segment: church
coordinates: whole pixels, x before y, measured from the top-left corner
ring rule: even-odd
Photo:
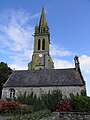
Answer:
[[[35,28],[34,37],[34,48],[32,57],[32,61],[29,63],[28,64],[28,70],[14,70],[6,82],[3,86],[2,94],[2,98],[11,98],[16,97],[21,93],[27,92],[27,94],[33,93],[32,92],[38,96],[50,92],[48,91],[59,90],[62,92],[63,96],[65,96],[69,97],[70,93],[74,94],[75,95],[80,95],[82,90],[86,91],[85,81],[84,81],[80,68],[78,56],[75,56],[74,60],[75,62],[75,66],[74,68],[58,69],[54,69],[54,63],[50,55],[50,34],[48,25],[46,19],[44,11],[44,8],[42,8],[42,11],[39,24],[36,24]]]

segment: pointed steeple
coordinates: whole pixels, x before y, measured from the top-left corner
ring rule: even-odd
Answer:
[[[44,9],[44,6],[42,9],[41,17],[40,18],[39,27],[44,27],[44,28],[48,26],[46,20]]]
[[[43,34],[44,33],[49,35],[50,33],[49,32],[49,28],[47,23],[46,20],[44,9],[44,6],[42,9],[40,20],[39,24],[40,25],[36,24],[35,31],[35,35],[39,34]]]

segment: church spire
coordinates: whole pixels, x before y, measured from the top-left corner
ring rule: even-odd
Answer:
[[[43,6],[40,19],[39,26],[37,23],[35,27],[34,40],[34,50],[32,58],[32,61],[28,64],[28,68],[29,70],[34,69],[32,70],[47,69],[52,69],[54,68],[54,64],[49,53],[50,39],[50,35],[48,25],[46,21],[46,19],[44,11],[44,7]]]
[[[45,15],[44,8],[43,6],[41,16],[40,18],[39,27],[45,27],[47,24]]]
[[[44,6],[42,9],[40,20],[39,25],[37,24],[35,28],[35,35],[44,33],[49,35],[50,33],[49,34],[49,29],[46,19],[44,10]]]

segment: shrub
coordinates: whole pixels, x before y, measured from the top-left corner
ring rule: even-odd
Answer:
[[[62,98],[62,94],[60,90],[55,90],[51,92],[49,91],[48,93],[44,94],[40,97],[38,97],[32,93],[33,94],[27,95],[26,92],[24,94],[20,94],[17,99],[17,101],[18,101],[22,104],[26,104],[30,106],[31,106],[31,111],[35,112],[36,111],[43,110],[41,109],[46,109],[46,108],[52,111],[73,111],[77,112],[75,111],[80,112],[90,112],[90,97],[87,97],[85,93],[85,91],[81,91],[82,95],[81,93],[81,96],[77,95],[77,96],[72,95],[74,94],[70,94],[71,99],[70,97],[69,100],[66,96],[63,100]]]
[[[62,101],[62,94],[60,90],[55,90],[51,92],[50,91],[46,94],[42,95],[41,98],[45,105],[47,109],[51,110],[52,112],[54,109],[54,108],[61,99]]]
[[[33,94],[33,91],[30,95],[28,94],[27,96],[26,92],[23,94],[20,93],[20,94],[17,98],[16,100],[21,104],[25,104],[31,106],[32,106],[32,111],[37,111],[41,110],[45,108],[45,106],[41,98],[36,96],[37,95]]]
[[[37,111],[45,109],[46,107],[43,101],[40,97],[38,97],[33,105],[33,111]]]
[[[25,104],[19,104],[19,106],[18,113],[25,114],[27,114],[33,112],[33,107]]]
[[[67,112],[73,111],[72,110],[72,105],[70,101],[66,101],[62,100],[64,101],[60,101],[57,105],[54,110],[56,112],[64,112],[62,111]]]
[[[71,96],[71,100],[73,107],[73,111],[78,112],[90,112],[90,97],[84,96]]]
[[[82,89],[84,90],[81,90],[81,96],[86,96],[87,94],[86,95],[86,90]]]
[[[16,112],[18,110],[19,106],[19,104],[18,103],[14,101],[9,101],[11,102],[0,102],[0,112],[5,113],[9,113]]]
[[[28,101],[26,92],[25,91],[22,95],[21,92],[17,97],[17,99],[16,100],[21,103],[23,104],[27,104]]]
[[[50,91],[46,94],[43,94],[41,97],[37,97],[34,93],[33,95],[33,91],[30,95],[26,94],[26,92],[22,94],[20,92],[20,94],[17,98],[16,100],[22,104],[26,104],[32,106],[33,107],[33,111],[38,111],[43,109],[47,109],[46,108],[52,111],[53,111],[54,108],[61,99],[62,101],[62,95],[61,91],[57,90],[55,90],[51,92]]]

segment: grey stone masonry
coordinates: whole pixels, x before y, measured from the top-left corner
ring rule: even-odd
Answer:
[[[40,119],[43,120],[90,120],[90,111],[89,113],[85,112],[59,112],[61,113],[58,112],[56,113],[54,113],[54,117],[44,118]]]

